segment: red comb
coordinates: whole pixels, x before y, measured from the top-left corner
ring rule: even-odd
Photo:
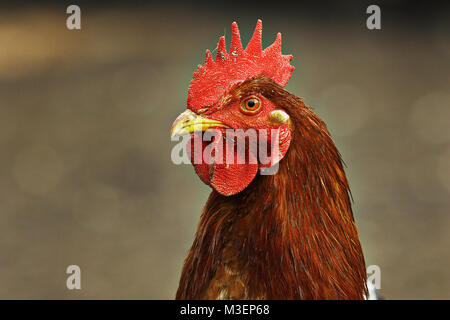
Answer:
[[[213,60],[211,52],[207,49],[204,66],[199,65],[197,70],[194,74],[188,92],[187,107],[194,111],[201,108],[212,106],[223,94],[229,87],[237,83],[252,77],[262,75],[267,76],[283,87],[288,83],[292,72],[295,68],[289,63],[293,55],[281,55],[281,34],[278,32],[275,42],[264,50],[262,50],[262,21],[258,20],[254,33],[245,50],[243,49],[238,28],[237,23],[233,21],[232,28],[232,33],[231,46],[228,54],[226,50],[225,37],[220,37],[215,61]]]

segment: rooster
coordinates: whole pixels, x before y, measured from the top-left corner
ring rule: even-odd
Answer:
[[[195,144],[191,141],[188,150],[196,172],[201,180],[213,188],[203,211],[194,242],[185,260],[176,299],[363,299],[367,294],[365,262],[352,212],[349,187],[341,157],[323,121],[298,97],[284,90],[294,68],[290,63],[292,56],[281,54],[281,33],[272,45],[262,50],[262,21],[258,20],[253,36],[244,51],[236,21],[232,25],[231,49],[227,52],[224,36],[219,39],[216,60],[207,49],[205,63],[195,72],[188,91],[187,108],[174,122],[171,129],[172,136],[191,135],[191,140],[208,130],[223,132],[228,129],[278,130],[277,142],[279,146],[269,165],[258,161],[239,163],[193,161],[197,151],[191,147]],[[246,147],[244,155],[250,159],[254,155]],[[214,140],[226,141],[225,135],[217,135]],[[275,174],[268,174],[263,171],[275,167]],[[200,152],[207,146],[204,141]]]

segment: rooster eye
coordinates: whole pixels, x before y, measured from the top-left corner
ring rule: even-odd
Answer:
[[[261,103],[260,99],[254,96],[247,98],[242,102],[241,109],[244,113],[249,114],[253,114],[257,112],[260,108]]]

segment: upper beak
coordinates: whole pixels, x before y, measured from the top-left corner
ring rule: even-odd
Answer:
[[[228,126],[219,121],[206,118],[195,113],[188,109],[179,115],[174,122],[171,129],[171,137],[179,136],[189,134],[196,132],[202,132],[207,130],[213,127],[222,127],[229,128]]]

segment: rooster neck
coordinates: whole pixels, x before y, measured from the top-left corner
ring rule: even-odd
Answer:
[[[312,119],[320,125],[319,130],[312,130],[304,124],[293,123],[297,126],[291,147],[280,164],[278,173],[270,176],[258,175],[246,189],[234,196],[224,197],[213,190],[204,209],[195,241],[185,262],[177,298],[197,299],[202,298],[215,299],[219,298],[238,299],[362,299],[366,289],[366,276],[364,259],[352,213],[348,186],[340,156],[322,122],[317,118]]]
[[[231,243],[234,250],[230,265],[237,265],[236,270],[247,270],[247,274],[241,276],[246,279],[248,296],[259,299],[264,291],[266,298],[331,298],[335,299],[348,298],[360,299],[365,290],[365,265],[356,227],[354,223],[348,191],[348,186],[339,155],[333,144],[327,146],[325,161],[317,161],[325,151],[320,148],[308,149],[308,154],[305,153],[305,146],[294,145],[280,165],[279,172],[272,176],[260,176],[245,190],[234,199],[228,199],[235,215],[231,229],[224,241],[226,246]]]

